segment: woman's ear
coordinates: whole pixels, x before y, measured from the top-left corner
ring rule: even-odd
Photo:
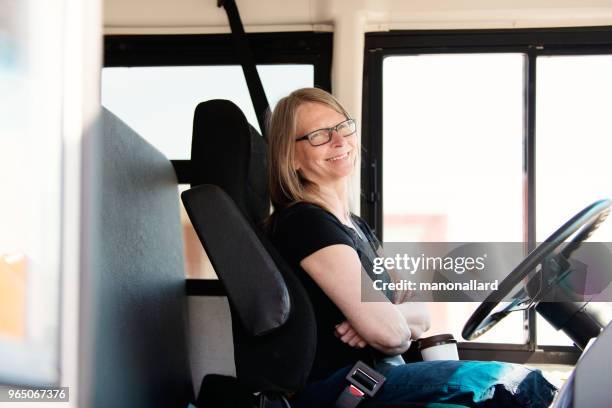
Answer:
[[[293,159],[293,168],[295,172],[297,172],[301,169],[301,165],[299,161],[295,156]]]

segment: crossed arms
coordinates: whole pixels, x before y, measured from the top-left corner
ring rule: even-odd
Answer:
[[[391,303],[382,293],[374,291],[369,297],[375,301],[365,302],[361,301],[361,292],[362,266],[356,251],[348,245],[339,244],[322,248],[302,260],[301,266],[336,305],[348,320],[335,327],[336,336],[342,341],[353,347],[361,348],[369,345],[385,354],[396,355],[405,352],[410,346],[410,340],[419,338],[430,326],[429,314],[424,304],[417,302],[407,302],[404,296],[395,299],[395,303]]]

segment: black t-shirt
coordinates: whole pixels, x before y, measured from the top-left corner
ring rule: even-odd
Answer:
[[[308,203],[299,203],[275,213],[270,229],[271,239],[281,254],[297,274],[307,293],[314,309],[317,331],[317,349],[309,381],[313,381],[327,377],[344,366],[353,365],[358,359],[370,364],[373,350],[369,347],[362,349],[352,347],[344,343],[334,335],[336,325],[346,320],[344,315],[300,265],[302,260],[322,248],[338,244],[348,245],[357,251],[363,268],[367,271],[372,271],[372,263],[379,245],[378,241],[364,221],[359,217],[352,215],[353,222],[361,232],[359,233],[342,223],[331,213],[316,205]]]

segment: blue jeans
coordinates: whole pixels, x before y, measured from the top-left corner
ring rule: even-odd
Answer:
[[[539,370],[533,370],[518,364],[478,361],[426,361],[397,365],[392,365],[382,362],[373,367],[386,377],[386,382],[374,398],[376,401],[393,402],[416,402],[457,404],[470,407],[487,408],[517,407],[540,408],[548,407],[556,393],[556,388],[545,379]],[[338,395],[347,385],[345,378],[351,367],[345,367],[324,380],[312,383],[294,397],[291,402],[293,408],[326,407],[333,407]]]

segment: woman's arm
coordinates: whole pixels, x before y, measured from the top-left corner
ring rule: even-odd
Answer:
[[[391,303],[382,293],[375,291],[368,285],[364,285],[363,290],[372,290],[368,294],[368,298],[376,301],[361,302],[362,290],[362,267],[356,251],[348,245],[339,244],[325,247],[313,253],[302,260],[300,264],[303,268],[343,313],[351,327],[355,330],[360,337],[373,347],[386,354],[392,355],[401,354],[409,348],[412,334],[406,318],[402,314],[399,306]]]
[[[411,338],[415,340],[421,337],[423,333],[430,329],[430,318],[428,310],[425,304],[417,302],[413,303],[405,303],[396,305],[406,320],[411,333]],[[335,327],[335,336],[352,347],[363,348],[368,344],[355,330],[347,321],[345,321]]]
[[[395,291],[393,302],[398,308],[406,320],[412,333],[412,339],[417,339],[421,337],[423,333],[429,330],[431,324],[429,311],[425,303],[418,302],[410,291],[406,290],[402,290],[400,291]],[[394,269],[387,269],[387,272],[393,281],[396,282],[401,280]],[[379,244],[376,252],[379,257],[384,257],[384,252],[382,246]]]

